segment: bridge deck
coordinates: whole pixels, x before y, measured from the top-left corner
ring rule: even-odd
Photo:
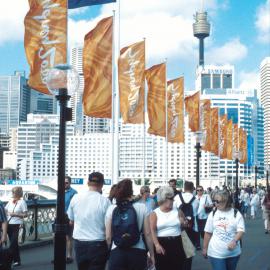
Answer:
[[[243,250],[238,267],[238,270],[247,270],[251,269],[262,270],[270,270],[270,234],[264,234],[263,221],[264,220],[260,219],[255,220],[246,220],[246,233],[243,242]],[[51,262],[53,255],[53,245],[46,245],[46,246],[23,250],[21,253],[22,261],[22,266],[16,269],[35,270],[46,270],[53,269]],[[199,251],[194,260],[192,270],[206,270],[211,269],[209,262],[201,256]],[[67,270],[75,270],[76,268],[75,262],[72,264],[67,266]]]

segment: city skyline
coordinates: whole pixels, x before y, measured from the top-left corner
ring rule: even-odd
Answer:
[[[195,90],[195,70],[198,63],[198,40],[193,36],[192,25],[195,12],[201,10],[201,0],[194,0],[187,6],[183,0],[172,0],[169,7],[165,0],[151,0],[147,2],[140,0],[121,0],[120,46],[123,47],[146,37],[146,67],[162,62],[167,57],[168,80],[184,74],[186,90]],[[236,88],[259,88],[259,68],[262,60],[269,55],[270,27],[270,0],[238,1],[225,1],[209,0],[204,2],[204,8],[208,13],[209,20],[211,24],[211,32],[205,43],[205,64],[230,64],[235,66],[236,78]],[[16,3],[17,9],[13,9],[15,0],[11,0],[5,3],[1,12],[0,28],[5,30],[0,38],[0,50],[2,57],[0,68],[0,75],[10,75],[16,70],[25,70],[28,78],[29,68],[25,57],[23,45],[23,34],[24,30],[23,21],[28,8],[28,1],[20,1]],[[108,5],[95,6],[73,10],[69,10],[69,47],[80,44],[85,34],[92,29],[100,18],[111,15],[117,4],[106,4]]]

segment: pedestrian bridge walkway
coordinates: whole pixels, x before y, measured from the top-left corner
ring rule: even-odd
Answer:
[[[270,234],[264,234],[263,221],[261,218],[256,220],[246,220],[246,233],[243,242],[243,250],[237,270],[270,270]],[[22,262],[22,266],[16,268],[18,269],[23,270],[48,270],[53,269],[53,265],[50,263],[53,258],[53,244],[47,244],[47,245],[38,247],[34,247],[27,249],[22,250],[21,254]],[[200,251],[198,251],[194,259],[192,270],[210,270],[211,268],[208,260],[203,258]],[[77,269],[75,263],[67,266],[66,270],[73,270]]]

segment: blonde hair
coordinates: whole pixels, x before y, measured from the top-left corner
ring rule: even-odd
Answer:
[[[23,190],[21,186],[17,186],[12,188],[13,198],[19,198],[23,197]]]
[[[225,204],[225,209],[231,209],[233,206],[233,202],[231,194],[226,190],[220,190],[216,192],[214,196],[214,198],[215,200],[218,195]]]
[[[157,192],[157,201],[159,205],[166,201],[167,198],[170,198],[174,197],[174,192],[172,187],[167,186],[163,186],[162,188],[161,186]]]

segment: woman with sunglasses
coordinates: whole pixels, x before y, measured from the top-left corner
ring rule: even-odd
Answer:
[[[208,217],[205,228],[204,243],[203,250],[203,254],[205,257],[208,256],[213,270],[235,270],[240,257],[241,251],[240,241],[245,231],[244,219],[240,212],[236,210],[232,207],[232,199],[230,194],[227,190],[223,190],[217,192],[214,198],[213,202],[216,206],[216,210],[211,213]]]
[[[179,270],[183,269],[183,265],[185,258],[182,242],[181,235],[181,224],[185,223],[184,214],[176,208],[173,204],[174,198],[174,192],[172,187],[164,186],[159,189],[157,193],[157,199],[159,207],[154,210],[150,215],[150,227],[153,241],[155,248],[155,264],[156,270],[168,270],[168,266],[170,270]]]
[[[212,201],[209,195],[208,194],[204,194],[204,190],[202,186],[198,186],[196,189],[197,194],[196,197],[196,198],[199,202],[198,213],[197,218],[198,228],[197,247],[196,245],[197,250],[201,249],[200,240],[200,236],[203,240],[204,234],[204,228],[209,214],[212,210],[213,206]]]

